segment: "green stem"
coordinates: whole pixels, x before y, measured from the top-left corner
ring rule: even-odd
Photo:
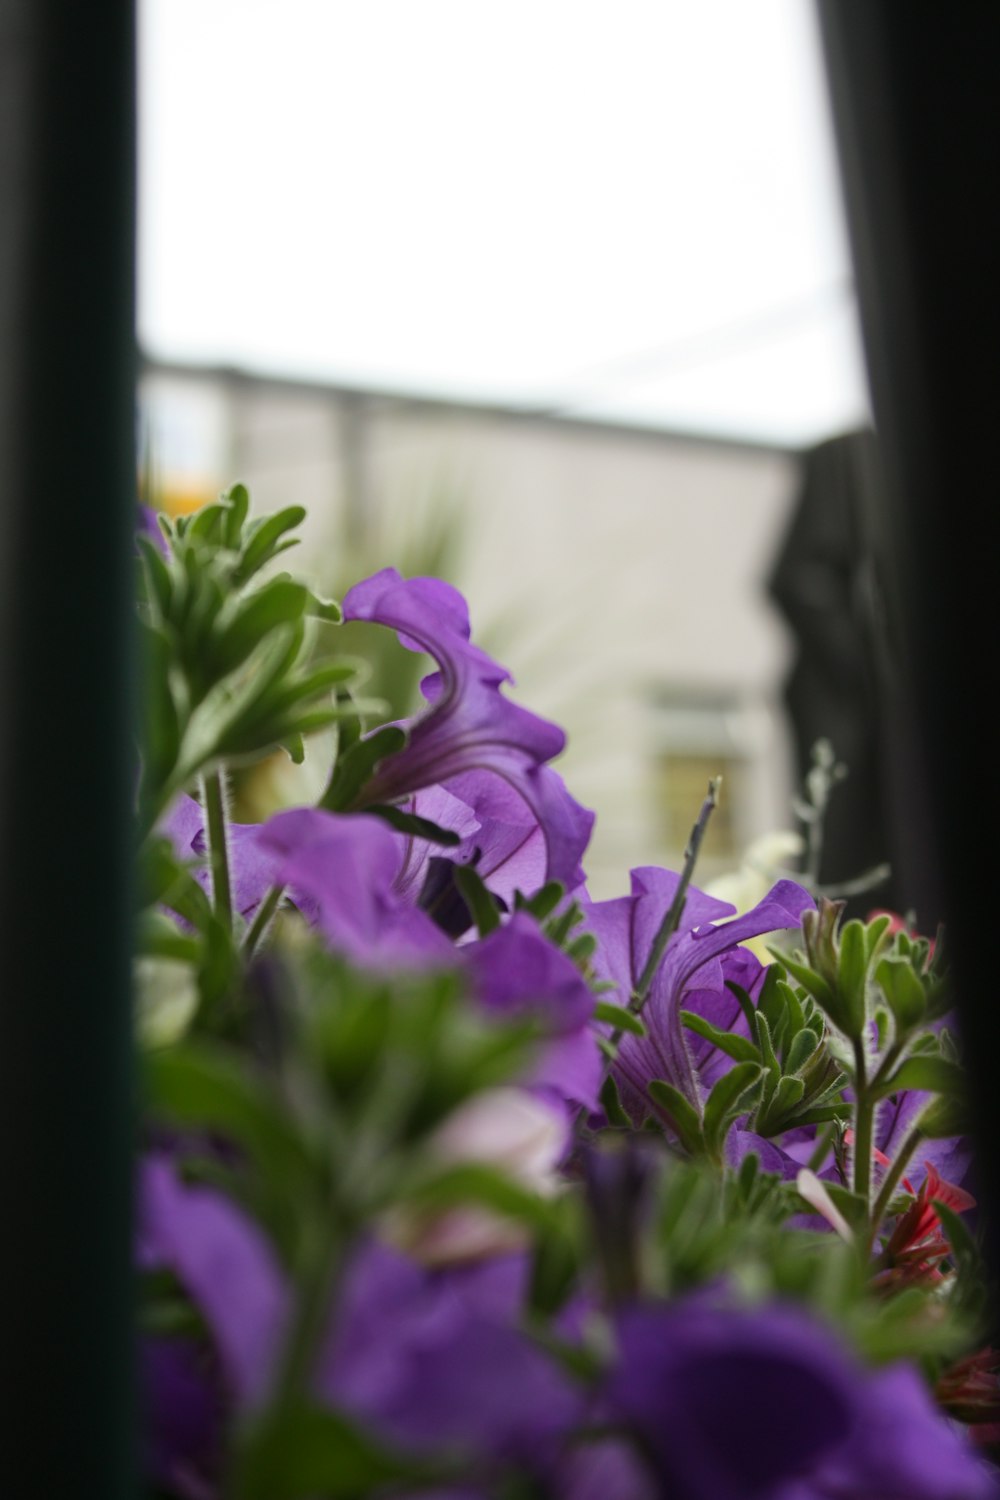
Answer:
[[[656,934],[649,956],[629,1001],[628,1010],[637,1015],[641,1012],[670,938],[678,927],[686,901],[686,895],[711,814],[718,802],[718,794],[722,779],[720,775],[710,780],[707,794],[692,830],[685,852],[685,860],[680,879],[671,905]],[[624,1032],[623,1028],[616,1028],[604,1045],[608,1060],[605,1069],[605,1078],[609,1075]],[[579,1128],[590,1112],[586,1105],[581,1105],[574,1120],[574,1128]]]
[[[837,1121],[831,1121],[824,1130],[817,1134],[816,1143],[807,1164],[808,1169],[815,1172],[819,1171],[831,1147],[837,1128]]]
[[[258,946],[276,911],[286,887],[283,883],[272,887],[261,903],[243,943],[243,953],[246,960],[250,959]]]
[[[326,1244],[299,1278],[293,1311],[267,1407],[250,1433],[250,1441],[241,1456],[241,1461],[232,1466],[231,1483],[226,1493],[230,1500],[243,1500],[248,1491],[255,1497],[281,1490],[284,1477],[283,1469],[286,1456],[267,1440],[270,1432],[280,1430],[283,1416],[294,1408],[307,1395],[320,1344],[329,1331],[330,1315],[344,1264],[344,1240],[337,1236]]]
[[[328,1331],[329,1315],[344,1259],[338,1245],[330,1247],[309,1275],[302,1279],[294,1319],[283,1353],[274,1398],[274,1407],[281,1409],[294,1403],[307,1390],[318,1347]]]
[[[857,1038],[854,1042],[856,1077],[854,1086],[856,1095],[855,1117],[854,1168],[854,1191],[870,1206],[872,1143],[874,1116],[874,1102],[868,1087],[866,1077],[866,1062],[863,1039]]]
[[[889,1074],[902,1054],[903,1050],[903,1044],[899,1042],[893,1042],[883,1057],[875,1073],[869,1083],[869,1089],[875,1092]]]
[[[203,777],[203,793],[212,880],[214,906],[217,914],[229,928],[232,923],[232,904],[227,840],[227,824],[222,774],[219,770],[205,773]]]
[[[923,1132],[919,1124],[914,1126],[904,1140],[884,1179],[872,1210],[870,1228],[867,1244],[867,1250],[870,1254],[881,1223],[886,1214],[894,1192],[912,1156],[923,1138]]]
[[[673,901],[657,932],[647,960],[631,998],[630,1009],[637,1014],[642,1010],[670,939],[678,927],[686,900],[686,896],[711,814],[717,804],[721,777],[716,777],[709,781],[708,791],[686,847],[683,868]]]

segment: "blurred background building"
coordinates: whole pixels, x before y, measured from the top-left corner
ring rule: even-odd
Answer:
[[[805,486],[806,456],[833,436],[865,425],[868,411],[817,38],[810,0],[591,3],[475,0],[143,0],[140,335],[146,360],[140,399],[150,472],[167,508],[189,510],[240,478],[260,511],[299,502],[311,512],[297,563],[334,593],[378,566],[442,573],[468,593],[477,637],[515,672],[519,700],[567,728],[571,743],[560,766],[576,796],[600,814],[588,869],[595,896],[619,894],[632,864],[678,861],[709,774],[724,774],[724,799],[703,858],[702,878],[733,864],[748,841],[789,823],[797,767],[782,695],[797,652],[792,625],[767,594]]]

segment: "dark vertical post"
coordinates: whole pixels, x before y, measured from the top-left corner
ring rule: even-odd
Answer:
[[[997,90],[1000,73],[1000,7],[988,0],[945,6],[934,0],[820,0],[819,6],[858,284],[864,337],[885,475],[888,590],[926,768],[932,822],[922,853],[922,878],[937,880],[952,937],[959,1012],[973,1094],[981,1194],[989,1214],[994,1271],[1000,1271],[1000,1089],[998,1085],[996,928],[1000,880],[1000,785],[997,744],[988,722],[1000,675],[997,436],[1000,375],[1000,248],[993,209],[1000,173]]]
[[[2,1482],[5,1495],[115,1499],[133,1493],[130,1307],[129,827],[134,770],[130,731],[130,536],[134,494],[134,30],[131,0],[0,0],[0,857],[0,1172],[2,1176]]]

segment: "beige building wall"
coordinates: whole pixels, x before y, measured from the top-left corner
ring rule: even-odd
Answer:
[[[790,642],[762,587],[794,500],[798,463],[787,453],[537,417],[216,375],[151,371],[143,395],[157,452],[157,431],[170,432],[170,406],[203,404],[207,492],[238,478],[249,485],[256,510],[301,502],[310,513],[297,563],[328,587],[352,575],[351,559],[367,569],[394,563],[405,571],[438,525],[442,503],[459,514],[458,541],[445,572],[468,595],[476,636],[514,672],[519,701],[566,727],[570,744],[559,766],[578,799],[597,810],[598,824],[588,866],[591,890],[598,898],[622,892],[634,864],[678,862],[677,821],[664,816],[664,801],[681,792],[683,826],[697,813],[697,796],[670,757],[679,751],[689,770],[727,752],[736,768],[727,811],[734,846],[789,821],[790,758],[779,698]],[[163,482],[170,480],[172,454],[165,436],[157,460]],[[726,860],[720,851],[701,866],[704,880]]]

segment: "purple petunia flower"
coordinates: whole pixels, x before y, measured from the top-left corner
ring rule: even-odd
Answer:
[[[455,963],[454,947],[426,913],[418,909],[399,889],[406,842],[380,818],[367,814],[336,815],[319,809],[295,809],[275,815],[259,830],[260,845],[274,861],[276,878],[290,886],[297,898],[304,896],[313,904],[318,925],[333,947],[356,963],[380,969]]]
[[[831,1332],[795,1307],[778,1305],[749,1311],[714,1305],[701,1296],[684,1304],[633,1305],[617,1318],[618,1357],[604,1393],[608,1411],[638,1437],[655,1464],[663,1493],[673,1500],[926,1500],[997,1500],[995,1477],[937,1412],[917,1372],[903,1365],[872,1372],[857,1364]]]
[[[225,1399],[214,1353],[184,1336],[144,1337],[138,1350],[138,1369],[143,1427],[143,1470],[153,1481],[184,1500],[214,1500],[222,1464]]]
[[[452,1271],[431,1271],[382,1244],[360,1245],[347,1266],[339,1297],[317,1355],[312,1379],[313,1395],[353,1416],[385,1440],[417,1451],[459,1447],[482,1461],[539,1463],[552,1458],[562,1437],[581,1414],[582,1398],[559,1366],[518,1328],[529,1268],[523,1256],[507,1256]],[[212,1341],[208,1354],[218,1362],[226,1420],[257,1407],[266,1398],[281,1356],[291,1305],[288,1281],[258,1227],[212,1187],[183,1185],[166,1157],[148,1160],[143,1177],[141,1229],[145,1264],[170,1267],[200,1312]],[[211,1450],[219,1435],[203,1429],[201,1411],[193,1412],[185,1370],[179,1399],[177,1378],[152,1380],[150,1397],[168,1404],[149,1413],[150,1432],[160,1441],[155,1460],[159,1472],[176,1472],[186,1460],[186,1451],[163,1451],[171,1435],[194,1451]]]
[[[697,1061],[718,1067],[717,1054],[694,1048],[679,1012],[689,1005],[725,1025],[737,1007],[725,987],[726,977],[755,978],[737,946],[748,938],[798,925],[803,911],[813,906],[812,896],[794,881],[782,880],[750,911],[735,917],[733,907],[690,887],[679,929],[672,938],[652,984],[643,1013],[648,1035],[642,1038],[627,1034],[622,1040],[614,1070],[625,1104],[638,1120],[656,1109],[645,1090],[652,1079],[668,1080],[700,1108],[705,1085]],[[672,903],[680,876],[649,867],[633,870],[631,896],[584,905],[585,921],[600,943],[593,963],[598,976],[616,985],[619,1003],[627,1004],[644,968],[657,932]],[[713,1015],[712,995],[717,997],[717,1011]]]
[[[505,698],[501,690],[511,675],[471,641],[467,603],[456,589],[432,577],[404,580],[395,569],[385,569],[351,588],[343,601],[344,620],[374,622],[395,629],[403,646],[428,653],[438,662],[439,671],[424,679],[422,690],[432,707],[408,725],[409,739],[406,747],[382,761],[365,790],[366,803],[395,802],[426,787],[446,783],[470,771],[490,771],[505,779],[528,806],[543,829],[547,851],[547,878],[574,882],[593,822],[593,815],[574,802],[559,779],[547,772],[546,764],[563,750],[566,738],[559,728]]]
[[[546,1037],[529,1083],[554,1091],[562,1099],[596,1109],[603,1071],[597,1033],[593,1025],[594,995],[573,962],[548,940],[529,916],[517,912],[508,922],[483,939],[462,949],[476,996],[488,1010],[507,1015],[529,1015],[538,1019]]]

